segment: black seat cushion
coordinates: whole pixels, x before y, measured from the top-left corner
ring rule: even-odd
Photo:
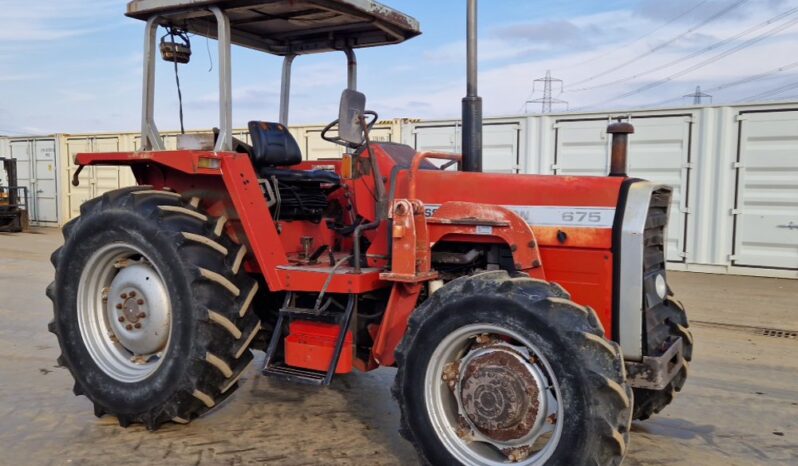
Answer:
[[[299,146],[287,127],[278,123],[251,121],[248,126],[252,141],[252,148],[251,158],[256,171],[260,172],[262,168],[278,166],[289,166],[301,163],[302,155]]]
[[[340,176],[334,172],[327,170],[297,170],[274,168],[265,167],[259,170],[260,177],[269,178],[276,177],[279,183],[284,184],[312,184],[316,185],[329,184],[336,186],[340,185],[341,181]]]

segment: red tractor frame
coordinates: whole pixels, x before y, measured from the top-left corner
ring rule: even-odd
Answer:
[[[398,366],[394,395],[402,409],[403,435],[416,446],[423,461],[435,464],[582,464],[591,459],[600,464],[618,464],[625,454],[631,418],[645,419],[665,407],[684,383],[693,346],[684,309],[673,297],[666,280],[665,249],[671,189],[626,176],[626,136],[634,130],[627,123],[615,123],[611,174],[607,178],[481,173],[481,102],[476,92],[476,0],[469,1],[469,83],[464,105],[463,154],[421,153],[400,144],[370,142],[369,132],[378,115],[365,110],[365,97],[357,91],[356,48],[400,43],[421,33],[415,19],[367,0],[250,1],[246,0],[135,0],[128,4],[128,15],[146,21],[141,151],[77,154],[76,184],[83,166],[130,166],[139,186],[108,193],[83,205],[80,217],[64,226],[65,246],[52,255],[57,277],[48,290],[56,311],[49,329],[58,335],[63,354],[59,359],[75,376],[75,392],[92,398],[97,415],[115,414],[122,425],[140,421],[153,430],[165,421],[188,422],[231,395],[252,360],[251,348],[264,350],[263,374],[298,382],[327,385],[336,374]],[[219,39],[220,122],[218,132],[178,137],[179,150],[166,150],[154,121],[156,33],[160,26],[168,29],[159,46],[164,58],[177,64],[190,60],[189,33]],[[348,149],[340,160],[305,161],[287,127],[291,66],[297,55],[342,50],[347,56],[348,85],[342,96],[339,118],[325,129],[323,137]],[[250,122],[251,145],[232,137],[231,44],[285,56],[279,123]]]

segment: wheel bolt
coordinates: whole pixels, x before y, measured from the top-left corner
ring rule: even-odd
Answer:
[[[120,303],[119,303],[115,305],[116,309],[120,309],[120,311],[123,307],[124,306]]]
[[[124,300],[125,299],[127,299],[128,295],[126,293],[122,293],[120,296],[120,298]]]
[[[142,299],[138,299],[137,302],[138,305],[142,305],[144,304],[144,300]]]
[[[138,318],[142,319],[146,318],[146,313],[142,312],[141,312],[138,314]]]
[[[137,329],[141,328],[141,323],[137,323],[133,326]]]
[[[133,325],[129,324],[127,324],[126,327],[127,330],[131,330],[133,329]]]
[[[129,297],[134,298],[136,296],[136,292],[134,291],[132,291],[129,293]]]
[[[119,316],[118,319],[119,322],[123,322],[125,321],[125,317],[123,316]]]

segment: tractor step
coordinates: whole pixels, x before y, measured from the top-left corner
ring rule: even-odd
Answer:
[[[312,385],[317,385],[321,386],[330,384],[326,380],[326,373],[286,366],[282,363],[276,363],[271,365],[263,370],[264,375],[291,382]]]
[[[315,309],[297,308],[289,305],[293,302],[293,296],[289,293],[279,313],[277,322],[266,352],[266,356],[262,372],[266,376],[274,376],[286,380],[302,383],[318,385],[329,385],[338,367],[345,345],[351,343],[349,328],[355,311],[356,295],[349,295],[345,310],[340,313],[321,312]],[[285,322],[293,317],[298,317],[298,320],[305,320],[309,321],[323,319],[338,326],[338,330],[328,367],[325,372],[285,365],[285,361],[276,361],[275,356],[278,346],[283,339],[283,329]]]

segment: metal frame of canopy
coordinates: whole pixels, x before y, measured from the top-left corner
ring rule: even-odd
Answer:
[[[231,46],[234,44],[285,57],[283,63],[279,121],[286,126],[288,122],[291,73],[293,61],[297,55],[336,51],[343,51],[347,57],[347,87],[353,90],[357,89],[357,63],[354,49],[399,43],[420,34],[418,22],[412,18],[371,0],[298,0],[294,1],[262,0],[135,0],[128,3],[127,16],[147,21],[145,31],[142,106],[142,150],[165,150],[164,145],[154,120],[156,36],[158,26],[177,26],[193,34],[218,39],[220,113],[219,134],[214,151],[232,151],[232,121]]]

